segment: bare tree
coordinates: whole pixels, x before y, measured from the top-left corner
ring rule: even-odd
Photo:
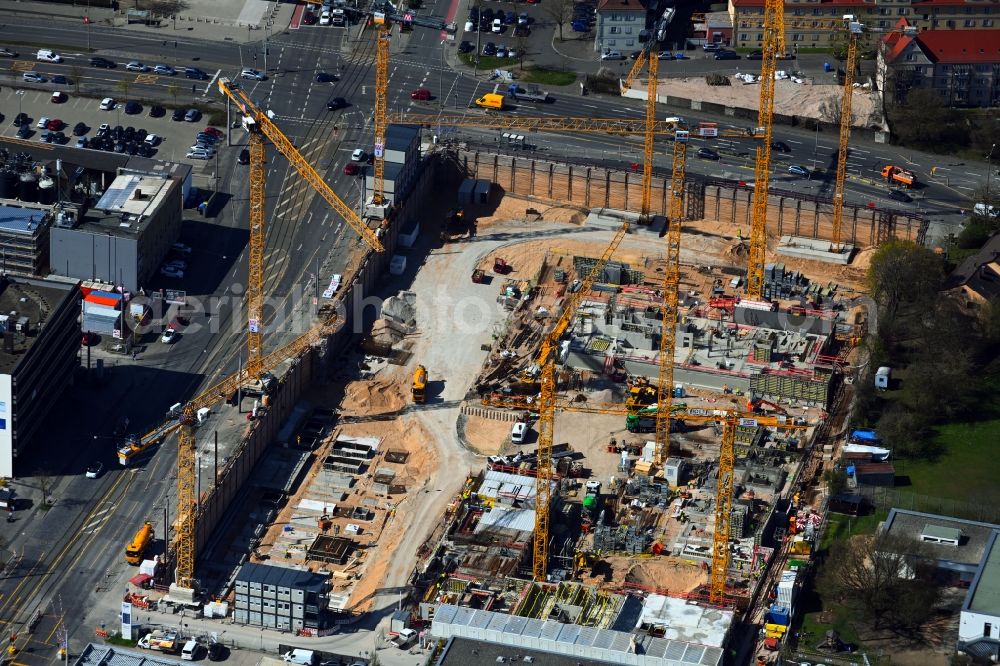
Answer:
[[[76,94],[80,94],[80,87],[81,83],[82,71],[80,67],[76,65],[72,65],[70,69],[70,73]]]
[[[551,18],[558,28],[559,40],[564,41],[563,29],[566,24],[570,22],[574,9],[574,0],[552,0],[552,2],[542,4],[543,11]]]
[[[528,36],[522,32],[517,35],[514,42],[517,52],[521,69],[524,70],[524,59],[528,54],[529,44],[529,40]]]
[[[173,99],[175,106],[176,104],[178,95],[181,89],[175,84],[171,84],[168,88],[168,94],[170,94]]]
[[[42,494],[42,505],[48,505],[50,500],[49,496],[54,484],[54,482],[48,471],[43,468],[40,468],[33,473],[37,481],[38,487]]]
[[[898,630],[915,631],[930,617],[939,592],[937,586],[932,583],[933,564],[925,545],[913,539],[904,539],[882,533],[874,535],[863,535],[835,544],[818,582],[821,593],[844,603],[856,604],[863,615],[877,628],[892,627]]]
[[[131,87],[132,82],[128,80],[123,78],[124,79],[119,79],[116,85],[117,90],[121,91],[124,97],[126,102],[128,101],[128,93]]]

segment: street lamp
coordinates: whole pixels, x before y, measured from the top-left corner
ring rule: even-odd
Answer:
[[[22,112],[22,105],[23,97],[26,91],[20,89],[15,91],[15,93],[18,97],[19,109],[19,116]]]
[[[991,159],[993,152],[996,147],[996,143],[992,144],[989,152],[986,157],[987,163],[987,167],[986,194],[987,204],[990,204],[990,190],[991,168]],[[20,90],[18,94],[21,94]]]

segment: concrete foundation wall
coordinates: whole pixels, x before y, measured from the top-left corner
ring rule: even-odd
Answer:
[[[436,160],[429,160],[422,166],[420,179],[408,202],[398,207],[397,217],[381,239],[387,251],[380,254],[369,251],[360,259],[361,267],[355,280],[342,288],[341,296],[345,305],[342,318],[343,324],[335,335],[301,357],[284,376],[272,399],[270,408],[253,423],[250,434],[230,457],[229,463],[220,471],[217,486],[203,495],[196,527],[196,554],[209,543],[212,533],[223,517],[265,450],[275,439],[283,422],[314,379],[323,379],[341,352],[361,333],[363,320],[369,321],[378,315],[373,308],[364,309],[367,295],[377,293],[397,244],[399,230],[419,221],[421,207],[430,195],[436,176],[443,166]],[[327,257],[320,275],[332,273],[331,258]],[[203,440],[208,434],[207,430],[197,432],[196,436]]]
[[[488,179],[508,193],[594,208],[637,210],[641,204],[642,172],[610,170],[582,164],[545,161],[533,158],[527,153],[509,154],[502,149],[458,150],[457,157],[467,177]],[[832,240],[832,201],[793,192],[783,192],[772,187],[769,199],[767,229],[769,236],[793,235],[811,239]],[[734,231],[742,230],[745,237],[749,232],[753,190],[739,185],[737,181],[713,181],[688,179],[685,204],[687,218],[693,221],[703,219],[731,223]],[[894,238],[923,243],[928,221],[920,217],[908,216],[901,211],[873,209],[844,204],[841,240],[864,248]],[[666,169],[655,169],[650,190],[653,210],[667,210],[669,175]],[[746,157],[746,166],[752,166],[752,158]]]

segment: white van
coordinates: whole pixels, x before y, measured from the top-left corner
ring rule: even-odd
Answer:
[[[60,63],[63,59],[59,54],[49,49],[39,49],[36,55],[36,59],[40,61]]]
[[[282,655],[282,660],[288,663],[296,664],[300,666],[313,666],[316,662],[316,657],[314,651],[302,649],[294,649],[287,652]]]
[[[528,428],[528,424],[523,422],[517,422],[512,428],[510,436],[512,443],[519,444],[524,442]]]
[[[189,639],[182,648],[181,656],[182,660],[189,660],[193,661],[197,656],[199,649],[199,643],[194,639]]]
[[[996,217],[1000,216],[1000,209],[984,202],[974,204],[973,210],[975,214],[990,217]]]

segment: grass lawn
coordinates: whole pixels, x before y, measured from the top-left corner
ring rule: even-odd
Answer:
[[[803,615],[802,624],[799,630],[802,635],[799,644],[801,649],[812,651],[822,642],[827,631],[831,629],[836,630],[842,641],[859,645],[859,638],[851,620],[854,611],[843,605],[832,604],[820,611],[808,612]],[[830,619],[830,623],[820,623],[820,619]]]
[[[856,517],[840,514],[830,513],[827,526],[819,546],[819,550],[827,550],[832,543],[861,534],[873,534],[879,522],[883,521],[888,516],[887,512],[877,512],[869,515]]]
[[[936,461],[899,460],[895,462],[897,476],[908,477],[911,485],[899,489],[940,498],[990,503],[1000,500],[1000,486],[996,483],[1000,475],[1000,456],[996,455],[995,446],[1000,439],[1000,416],[977,421],[946,424],[936,427],[935,438],[944,452]]]
[[[536,67],[531,67],[522,75],[521,80],[525,82],[551,86],[565,86],[570,85],[575,82],[577,76],[575,72],[569,71],[554,70]]]

